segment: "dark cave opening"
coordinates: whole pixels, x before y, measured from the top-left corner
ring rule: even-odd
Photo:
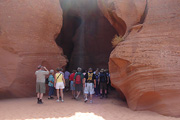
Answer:
[[[112,11],[108,11],[108,14],[111,20],[111,22],[106,18],[100,10],[97,3],[97,0],[60,0],[61,7],[63,11],[63,25],[61,31],[56,40],[57,45],[61,47],[63,49],[63,53],[66,57],[67,55],[68,62],[66,66],[66,70],[70,71],[70,72],[78,67],[80,67],[86,70],[90,67],[91,67],[95,70],[96,68],[100,68],[108,69],[108,65],[110,54],[113,49],[112,43],[111,42],[115,35],[124,36],[127,28],[126,23],[120,18]],[[121,99],[125,101],[126,101],[126,99],[124,95],[121,91],[119,91]],[[109,87],[113,89],[115,88],[111,87]]]
[[[63,49],[64,55],[66,55],[69,62],[67,64],[66,69],[70,71],[77,68],[78,67],[80,67],[84,69],[89,69],[87,68],[91,67],[94,69],[99,68],[108,68],[108,63],[110,54],[113,49],[112,47],[111,40],[113,39],[114,35],[118,34],[116,30],[114,28],[104,16],[99,9],[98,5],[97,4],[97,0],[85,0],[87,1],[79,0],[60,0],[61,7],[63,11],[63,26],[61,30],[61,32],[58,36],[56,40],[56,43]]]
[[[63,52],[65,56],[66,54],[67,59],[69,60],[71,59],[71,55],[74,48],[73,38],[76,32],[76,29],[80,26],[81,22],[81,18],[75,15],[76,14],[69,13],[65,13],[67,14],[63,14],[63,24],[61,32],[56,39],[57,46],[58,44],[62,49],[63,47]],[[69,61],[66,66],[66,69],[70,68],[69,67]]]

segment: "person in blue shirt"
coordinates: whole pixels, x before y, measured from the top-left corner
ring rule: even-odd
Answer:
[[[53,96],[54,90],[54,79],[53,74],[54,76],[54,70],[50,70],[50,74],[48,79],[49,83],[48,82],[49,90],[49,95],[48,99],[53,99],[52,94]]]

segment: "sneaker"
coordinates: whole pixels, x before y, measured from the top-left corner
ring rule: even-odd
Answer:
[[[76,96],[75,99],[78,99],[78,96]]]
[[[40,99],[38,104],[43,104],[42,100]]]
[[[64,100],[60,100],[63,102],[64,102]]]
[[[54,99],[54,97],[49,97],[52,99]]]
[[[51,98],[48,97],[49,101]]]
[[[39,105],[39,98],[37,98],[37,102]]]
[[[85,98],[84,102],[87,102],[88,100],[89,99]]]
[[[90,103],[93,103],[92,99],[91,101],[90,99]]]
[[[55,100],[58,102],[59,102],[59,99]]]

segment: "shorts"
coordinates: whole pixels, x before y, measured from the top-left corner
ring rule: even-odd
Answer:
[[[57,82],[56,85],[56,89],[64,89],[64,83],[62,82]]]
[[[69,87],[69,79],[65,79],[66,87]]]
[[[45,93],[46,91],[45,83],[40,82],[36,82],[36,93]]]
[[[83,88],[82,84],[75,84],[75,90],[78,91],[82,91],[82,86]]]
[[[94,84],[92,83],[85,83],[84,93],[86,94],[91,93],[89,94],[94,94]]]
[[[107,89],[107,83],[105,82],[100,82],[100,89],[108,90]]]
[[[71,81],[70,84],[70,90],[75,90],[74,81]]]

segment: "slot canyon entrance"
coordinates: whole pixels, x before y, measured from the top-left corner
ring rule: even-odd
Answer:
[[[99,9],[97,4],[97,0],[60,0],[61,7],[63,11],[63,26],[61,32],[58,36],[56,40],[56,43],[62,48],[63,48],[64,55],[66,55],[69,61],[67,64],[66,69],[70,71],[79,67],[86,69],[90,67],[95,68],[93,69],[100,68],[108,68],[108,66],[109,56],[113,48],[112,47],[111,40],[113,39],[114,35],[118,34],[116,31],[109,22],[104,16]]]

